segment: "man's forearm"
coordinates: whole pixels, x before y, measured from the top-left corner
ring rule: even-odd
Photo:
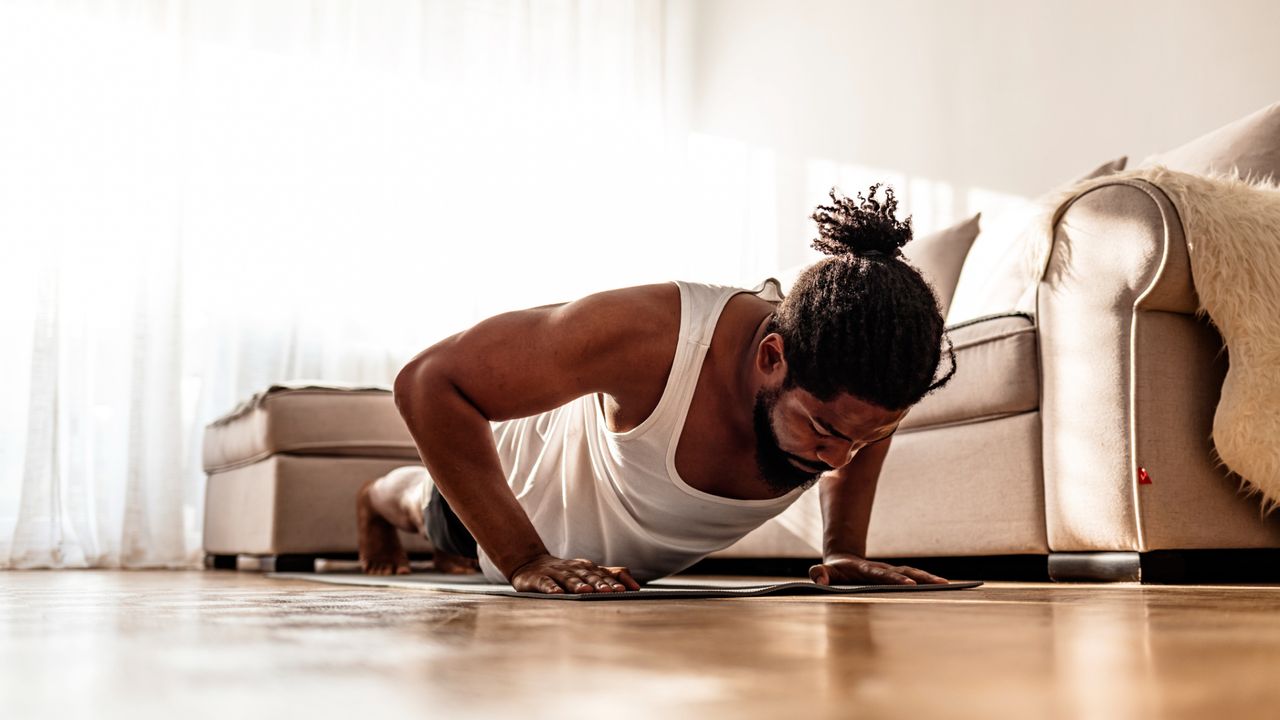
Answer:
[[[397,390],[397,404],[433,481],[451,507],[500,571],[509,579],[515,570],[532,559],[547,554],[547,549],[511,490],[501,466],[489,420],[444,378],[424,379],[405,397]]]
[[[867,532],[877,481],[892,439],[891,437],[860,449],[849,464],[822,477],[820,493],[824,525],[824,559],[845,553],[865,558]]]

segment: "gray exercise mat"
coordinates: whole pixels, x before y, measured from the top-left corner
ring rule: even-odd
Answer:
[[[516,591],[508,585],[490,583],[481,575],[454,575],[434,573],[419,573],[395,576],[372,576],[352,574],[272,573],[267,577],[344,585],[409,588],[436,591],[553,600],[586,601],[606,601],[818,595],[842,595],[866,593],[929,592],[974,588],[983,585],[978,581],[930,585],[856,585],[822,586],[807,581],[764,584],[750,580],[664,579],[645,585],[641,590],[609,593],[551,594]]]

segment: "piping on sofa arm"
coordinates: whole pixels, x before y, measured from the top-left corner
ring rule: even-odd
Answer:
[[[1186,490],[1190,499],[1199,491],[1196,484],[1223,473],[1213,468],[1207,433],[1221,383],[1220,340],[1208,322],[1195,316],[1197,302],[1180,217],[1172,201],[1160,188],[1143,180],[1124,179],[1093,187],[1071,200],[1055,221],[1047,259],[1037,288],[1046,523],[1051,551],[1145,551],[1173,542],[1196,543],[1197,537],[1177,539],[1166,525],[1179,508],[1166,506],[1169,488]],[[1163,484],[1156,493],[1149,490],[1148,479],[1158,474]],[[1152,543],[1152,508],[1157,516],[1159,542]]]

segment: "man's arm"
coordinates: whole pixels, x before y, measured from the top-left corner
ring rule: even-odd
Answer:
[[[549,592],[639,589],[627,571],[615,572],[586,562],[552,557],[510,489],[497,452],[490,421],[532,416],[593,392],[620,393],[635,382],[635,368],[658,365],[636,354],[654,346],[664,320],[678,326],[678,314],[668,319],[671,287],[647,286],[596,294],[565,305],[543,307],[495,316],[424,351],[402,370],[395,382],[395,401],[438,489],[493,562],[518,590]]]
[[[823,476],[819,484],[824,524],[823,563],[810,568],[809,577],[818,584],[893,584],[946,583],[945,579],[914,568],[897,566],[866,560],[866,537],[878,478],[892,440],[891,436],[860,449],[848,464]]]

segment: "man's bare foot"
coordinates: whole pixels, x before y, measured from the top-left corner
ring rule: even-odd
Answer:
[[[433,561],[435,572],[451,574],[472,574],[480,572],[477,559],[454,554],[435,549],[433,553]]]
[[[411,572],[408,557],[399,540],[396,528],[378,513],[373,506],[370,494],[374,479],[366,483],[358,492],[356,506],[357,514],[359,558],[364,572],[373,575],[390,575],[407,574]]]

